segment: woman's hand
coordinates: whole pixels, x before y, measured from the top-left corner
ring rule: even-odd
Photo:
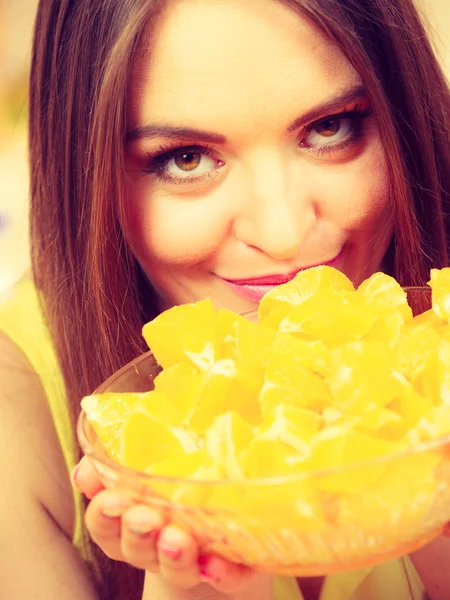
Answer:
[[[92,538],[109,558],[126,562],[140,569],[160,574],[169,586],[179,589],[187,589],[195,586],[202,582],[207,582],[220,592],[232,594],[243,590],[251,584],[256,577],[256,573],[247,567],[228,562],[216,556],[200,554],[195,540],[179,528],[164,522],[161,514],[147,506],[133,503],[129,491],[122,489],[104,489],[88,458],[84,457],[72,474],[73,486],[92,500],[86,511],[85,522]]]

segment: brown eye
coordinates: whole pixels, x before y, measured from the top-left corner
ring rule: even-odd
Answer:
[[[341,120],[337,118],[330,118],[325,120],[314,127],[314,131],[321,135],[325,137],[331,137],[335,135],[339,132],[341,125]]]
[[[174,157],[174,162],[176,166],[184,172],[188,172],[193,170],[197,168],[200,164],[202,155],[197,152],[190,151],[182,153]]]
[[[333,147],[351,138],[358,130],[358,121],[354,118],[340,116],[338,117],[330,117],[325,119],[310,126],[307,134],[300,142],[300,147],[304,148],[319,149],[327,147]]]

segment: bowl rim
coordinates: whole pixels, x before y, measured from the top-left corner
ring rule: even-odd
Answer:
[[[84,427],[85,423],[89,424],[85,410],[81,409],[77,422],[77,436],[84,453],[94,461],[125,476],[137,478],[142,482],[159,482],[176,484],[180,485],[221,486],[261,487],[293,483],[346,473],[364,468],[385,464],[395,460],[425,453],[432,450],[450,445],[450,434],[403,449],[398,452],[370,459],[350,463],[346,465],[274,477],[212,480],[213,479],[197,479],[159,475],[155,475],[134,469],[121,464],[109,457],[102,455],[95,451],[88,440]],[[153,358],[155,365],[159,365],[150,350],[134,359],[122,367],[96,388],[92,395],[101,394],[125,372],[133,368],[138,372],[138,368],[141,363],[149,358]],[[422,291],[432,292],[431,286],[404,286],[404,291]],[[247,312],[252,315],[258,309]]]

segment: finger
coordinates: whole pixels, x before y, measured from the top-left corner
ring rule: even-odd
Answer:
[[[99,492],[104,489],[104,487],[94,467],[88,457],[84,456],[72,472],[71,478],[73,486],[80,492],[90,499],[91,499]]]
[[[122,553],[127,562],[138,568],[156,573],[159,572],[159,565],[156,544],[164,524],[162,516],[156,511],[144,505],[134,505],[125,512],[122,519],[122,539],[121,543]]]
[[[223,593],[230,594],[245,590],[251,583],[258,574],[248,567],[229,562],[217,556],[211,555],[205,556],[201,555],[198,561],[200,569],[201,580],[208,583],[218,591]]]
[[[178,589],[188,589],[200,583],[200,576],[198,562],[198,552],[197,545],[192,537],[174,525],[169,525],[164,528],[158,541],[158,555],[161,575],[169,585]]]
[[[85,522],[88,530],[93,540],[109,558],[116,560],[124,560],[121,547],[121,517],[124,513],[131,505],[132,501],[127,492],[119,489],[107,489],[98,493],[91,501],[86,511],[85,518]]]

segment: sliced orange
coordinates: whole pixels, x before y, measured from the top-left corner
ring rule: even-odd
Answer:
[[[450,267],[439,269],[431,269],[430,274],[430,279],[429,284],[432,289],[432,309],[439,318],[447,320],[450,318]]]
[[[327,293],[338,293],[344,291],[353,291],[354,287],[350,280],[341,272],[331,267],[325,266],[319,266],[301,271],[289,282],[276,287],[263,297],[259,305],[258,313],[261,323],[264,323],[265,318],[274,310],[279,309],[284,309],[286,317],[292,307],[301,304],[311,297]]]
[[[122,428],[120,444],[120,462],[126,466],[141,471],[145,471],[155,464],[176,456],[180,457],[198,451],[198,445],[194,437],[184,429],[165,426],[156,420],[149,414],[141,410],[136,410],[129,415]]]
[[[371,407],[380,407],[385,406],[400,394],[408,383],[399,371],[395,367],[394,353],[384,344],[374,342],[360,341],[346,344],[330,350],[324,355],[321,367],[317,366],[327,381],[333,399],[331,403],[341,410],[345,410],[348,416],[357,416]]]
[[[206,369],[213,365],[216,358],[216,313],[210,300],[204,300],[195,303],[176,306],[162,313],[143,327],[143,335],[150,349],[161,366],[166,368],[180,362],[186,362],[194,365],[200,369]]]
[[[216,417],[211,425],[205,433],[205,449],[206,453],[214,462],[222,467],[226,476],[230,479],[235,480],[243,479],[244,475],[240,463],[240,456],[251,440],[253,436],[253,429],[250,423],[244,419],[241,415],[233,411],[229,411]]]
[[[411,382],[415,383],[427,367],[428,361],[439,342],[440,336],[438,331],[433,325],[428,322],[424,322],[415,318],[406,326],[403,334],[399,340],[395,351],[397,367]]]
[[[146,405],[146,410],[162,423],[167,425],[176,426],[184,425],[188,420],[195,408],[198,398],[198,388],[202,377],[200,372],[192,365],[185,363],[179,363],[161,371],[154,381],[155,391],[140,402]]]
[[[313,483],[307,479],[298,478],[297,480],[284,482],[280,485],[261,485],[249,486],[240,506],[241,511],[246,513],[251,517],[253,535],[264,537],[268,530],[287,529],[305,534],[318,532],[326,526],[326,517],[324,503]]]
[[[292,309],[280,323],[279,330],[307,340],[320,340],[328,346],[336,346],[346,342],[360,339],[370,331],[376,319],[376,314],[372,311],[368,310],[363,300],[353,292],[343,292],[339,294],[322,294],[308,299],[299,306]]]
[[[405,292],[393,278],[377,272],[356,289],[341,272],[326,266],[300,272],[293,281],[274,289],[261,300],[258,324],[226,310],[215,311],[209,300],[173,308],[143,328],[148,343],[164,370],[155,379],[155,390],[144,394],[109,394],[84,398],[83,407],[101,442],[113,459],[151,475],[149,493],[176,504],[207,508],[226,519],[227,510],[238,512],[254,535],[263,534],[266,527],[287,527],[285,514],[289,514],[289,528],[314,533],[327,524],[338,527],[343,520],[364,528],[366,535],[376,535],[388,519],[402,531],[420,524],[436,491],[436,472],[444,451],[398,458],[398,453],[450,434],[450,268],[430,272],[434,307],[413,318]],[[294,477],[280,485],[266,484],[254,479]],[[239,531],[230,532],[230,544],[238,539]],[[185,512],[179,512],[181,527]],[[255,525],[255,516],[261,519],[261,525]]]
[[[406,431],[404,433],[406,434],[408,430],[416,426],[421,419],[428,416],[433,407],[432,399],[419,394],[412,385],[405,388],[400,395],[389,404],[389,408],[397,412],[404,422]]]
[[[424,326],[430,328],[440,329],[449,322],[437,316],[436,312],[432,309],[429,309],[415,316],[412,322],[410,323],[411,327],[415,327]]]
[[[406,436],[409,441],[414,445],[438,439],[442,437],[450,435],[450,406],[444,406],[435,406],[430,410],[428,414],[421,418],[418,422],[416,426],[411,429]]]
[[[81,401],[81,405],[87,416],[88,420],[108,454],[115,460],[119,460],[120,450],[120,438],[122,427],[127,418],[132,411],[138,401],[146,397],[149,393],[125,393],[121,394],[115,393],[103,393],[105,394],[87,396]]]
[[[439,463],[439,457],[431,453],[420,453],[407,456],[386,462],[383,472],[374,485],[360,494],[343,496],[341,503],[340,522],[347,524],[351,523],[370,534],[377,535],[388,527],[396,537],[401,535],[406,530],[416,530],[423,527],[423,520],[429,518],[430,508],[437,492],[437,481],[435,473]]]
[[[323,378],[302,364],[303,356],[275,354],[266,366],[264,384],[259,395],[260,403],[266,410],[280,403],[293,404],[312,410],[320,410],[329,403],[330,395],[329,389]]]
[[[450,341],[445,339],[440,339],[427,358],[426,366],[421,375],[417,378],[415,387],[417,391],[433,401],[437,405],[450,405]]]
[[[354,430],[350,427],[341,427],[337,425],[320,432],[312,442],[312,456],[307,468],[316,471],[325,470],[324,476],[317,477],[317,485],[320,489],[336,493],[344,493],[360,491],[374,484],[383,472],[385,465],[376,462],[371,464],[374,459],[392,455],[400,451],[400,445],[396,443],[373,436],[366,433]],[[353,469],[350,465],[368,461],[363,470],[359,468]],[[334,471],[337,467],[348,466],[347,469]],[[329,473],[325,471],[332,469]]]
[[[380,407],[372,410],[368,410],[360,416],[354,419],[354,428],[368,434],[382,439],[386,439],[393,442],[401,440],[406,433],[408,428],[405,418],[397,411],[390,408]]]
[[[262,380],[262,375],[246,369],[231,359],[224,359],[218,361],[208,370],[203,373],[198,388],[198,399],[193,413],[189,421],[190,428],[197,433],[202,434],[211,426],[215,417],[230,410],[238,412],[244,418],[253,424],[260,420],[260,407],[258,401],[258,394]]]
[[[385,312],[387,309],[400,312],[403,316],[405,321],[412,320],[412,311],[408,304],[406,293],[397,281],[392,277],[380,272],[377,272],[363,282],[357,289],[356,294],[362,297],[370,307],[376,310]]]
[[[274,345],[277,338],[277,334],[274,330],[252,322],[242,318],[234,322],[233,339],[232,343],[235,360],[246,368],[255,369],[263,369],[274,352]]]
[[[234,345],[235,333],[234,335],[236,321],[244,320],[244,318],[229,310],[225,309],[219,309],[216,314],[216,360],[225,359],[234,359],[235,357],[233,343]]]
[[[248,446],[242,457],[242,463],[245,476],[251,478],[271,478],[302,473],[306,460],[305,455],[301,453],[292,446],[275,439],[267,439],[261,436],[255,436]]]
[[[394,348],[402,337],[405,329],[405,319],[403,314],[398,311],[393,311],[389,309],[376,311],[376,316],[372,326],[368,332],[361,338],[366,341],[384,342],[389,348]]]
[[[313,341],[308,341],[297,338],[287,333],[283,333],[278,331],[274,342],[272,356],[283,357],[288,361],[294,357],[295,363],[307,367],[311,368],[315,362],[316,358],[325,352],[327,348],[323,342],[319,340]]]
[[[204,507],[208,502],[214,488],[211,486],[202,484],[201,481],[221,481],[225,476],[220,466],[213,463],[202,449],[191,454],[177,455],[153,465],[145,471],[149,474],[169,479],[155,479],[151,483],[152,490],[173,503],[185,506],[198,507]],[[180,478],[186,481],[179,482]]]
[[[190,476],[204,466],[209,463],[208,458],[203,450],[198,450],[188,454],[170,456],[162,461],[153,464],[144,470],[149,474],[171,478],[184,478]]]
[[[264,420],[258,431],[260,439],[277,440],[291,446],[306,456],[308,455],[311,438],[320,431],[323,421],[322,417],[318,414],[300,407],[280,404],[274,407],[271,411],[267,411],[264,415]]]

